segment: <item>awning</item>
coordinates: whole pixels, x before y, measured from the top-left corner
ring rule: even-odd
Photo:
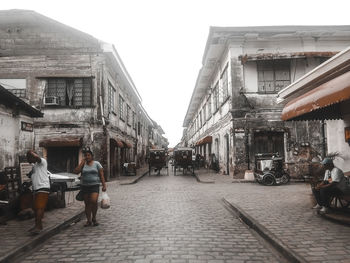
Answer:
[[[40,141],[39,143],[39,147],[81,147],[83,143],[83,139],[82,137],[64,136],[66,137],[61,137],[46,139]]]
[[[116,138],[111,138],[111,140],[118,146],[116,147],[123,148],[124,146],[124,145],[122,141]]]
[[[196,143],[196,146],[202,145],[208,143],[212,143],[212,136],[206,136],[206,137],[200,140]]]
[[[132,148],[132,144],[131,143],[127,141],[123,141],[124,147],[127,148]]]
[[[343,115],[350,113],[350,71],[329,81],[298,97],[287,103],[282,112],[281,120],[313,120],[336,119],[341,119]]]

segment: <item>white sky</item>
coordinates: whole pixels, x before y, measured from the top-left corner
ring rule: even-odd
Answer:
[[[12,9],[30,9],[87,33],[97,38],[115,45],[143,100],[143,105],[151,118],[161,125],[172,147],[180,141],[182,134],[182,125],[201,64],[204,49],[209,31],[209,26],[252,26],[285,25],[343,25],[350,24],[349,18],[350,0],[335,0],[331,1],[313,0],[295,0],[291,1],[275,0],[169,0],[102,0],[98,1],[84,0],[2,0],[0,6],[1,10]]]

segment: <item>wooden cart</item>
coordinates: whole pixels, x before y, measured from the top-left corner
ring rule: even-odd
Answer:
[[[167,154],[165,149],[161,148],[157,149],[150,149],[149,158],[149,175],[151,175],[152,168],[156,168],[154,169],[156,170],[158,175],[160,175],[160,172],[162,168],[166,168],[167,172],[167,175],[169,175],[167,163]]]
[[[192,159],[192,155],[193,151],[192,148],[186,148],[178,148],[174,150],[174,175],[176,175],[176,172],[178,168],[182,168],[183,173],[184,175],[186,171],[191,171],[193,175],[194,173],[194,162]]]

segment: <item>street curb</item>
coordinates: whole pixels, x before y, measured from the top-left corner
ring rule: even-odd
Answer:
[[[323,218],[332,222],[343,225],[348,226],[350,226],[350,221],[348,220],[344,220],[340,218],[335,217],[333,214],[323,214],[318,211],[317,210],[318,215]]]
[[[256,181],[251,180],[237,179],[233,179],[232,183],[256,183]]]
[[[199,176],[195,173],[192,175],[196,178],[197,182],[204,183],[215,183],[215,181],[205,181],[201,180]]]
[[[72,217],[61,223],[46,229],[40,234],[32,239],[26,242],[20,247],[12,250],[0,258],[0,263],[14,262],[16,260],[20,258],[26,254],[24,253],[26,253],[32,250],[53,236],[59,233],[63,230],[67,228],[72,224],[77,222],[80,221],[81,217],[84,213],[84,211],[80,211],[80,212]]]
[[[231,209],[238,214],[239,218],[246,224],[253,229],[263,238],[269,243],[285,257],[289,262],[302,263],[306,263],[307,261],[287,246],[284,242],[279,239],[271,232],[262,225],[256,220],[248,214],[241,208],[235,204],[228,201],[224,198],[221,200]]]
[[[121,185],[129,185],[137,183],[139,180],[149,173],[149,171],[148,171],[144,173],[131,181],[122,183],[119,184]]]

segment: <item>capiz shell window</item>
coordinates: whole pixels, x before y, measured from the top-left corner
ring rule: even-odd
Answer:
[[[284,60],[275,60],[257,61],[258,81],[258,93],[276,93],[282,89],[290,84],[290,60]]]
[[[58,105],[63,106],[74,106],[78,107],[87,106],[92,106],[92,82],[91,78],[49,78],[47,87],[46,98],[57,98]]]

